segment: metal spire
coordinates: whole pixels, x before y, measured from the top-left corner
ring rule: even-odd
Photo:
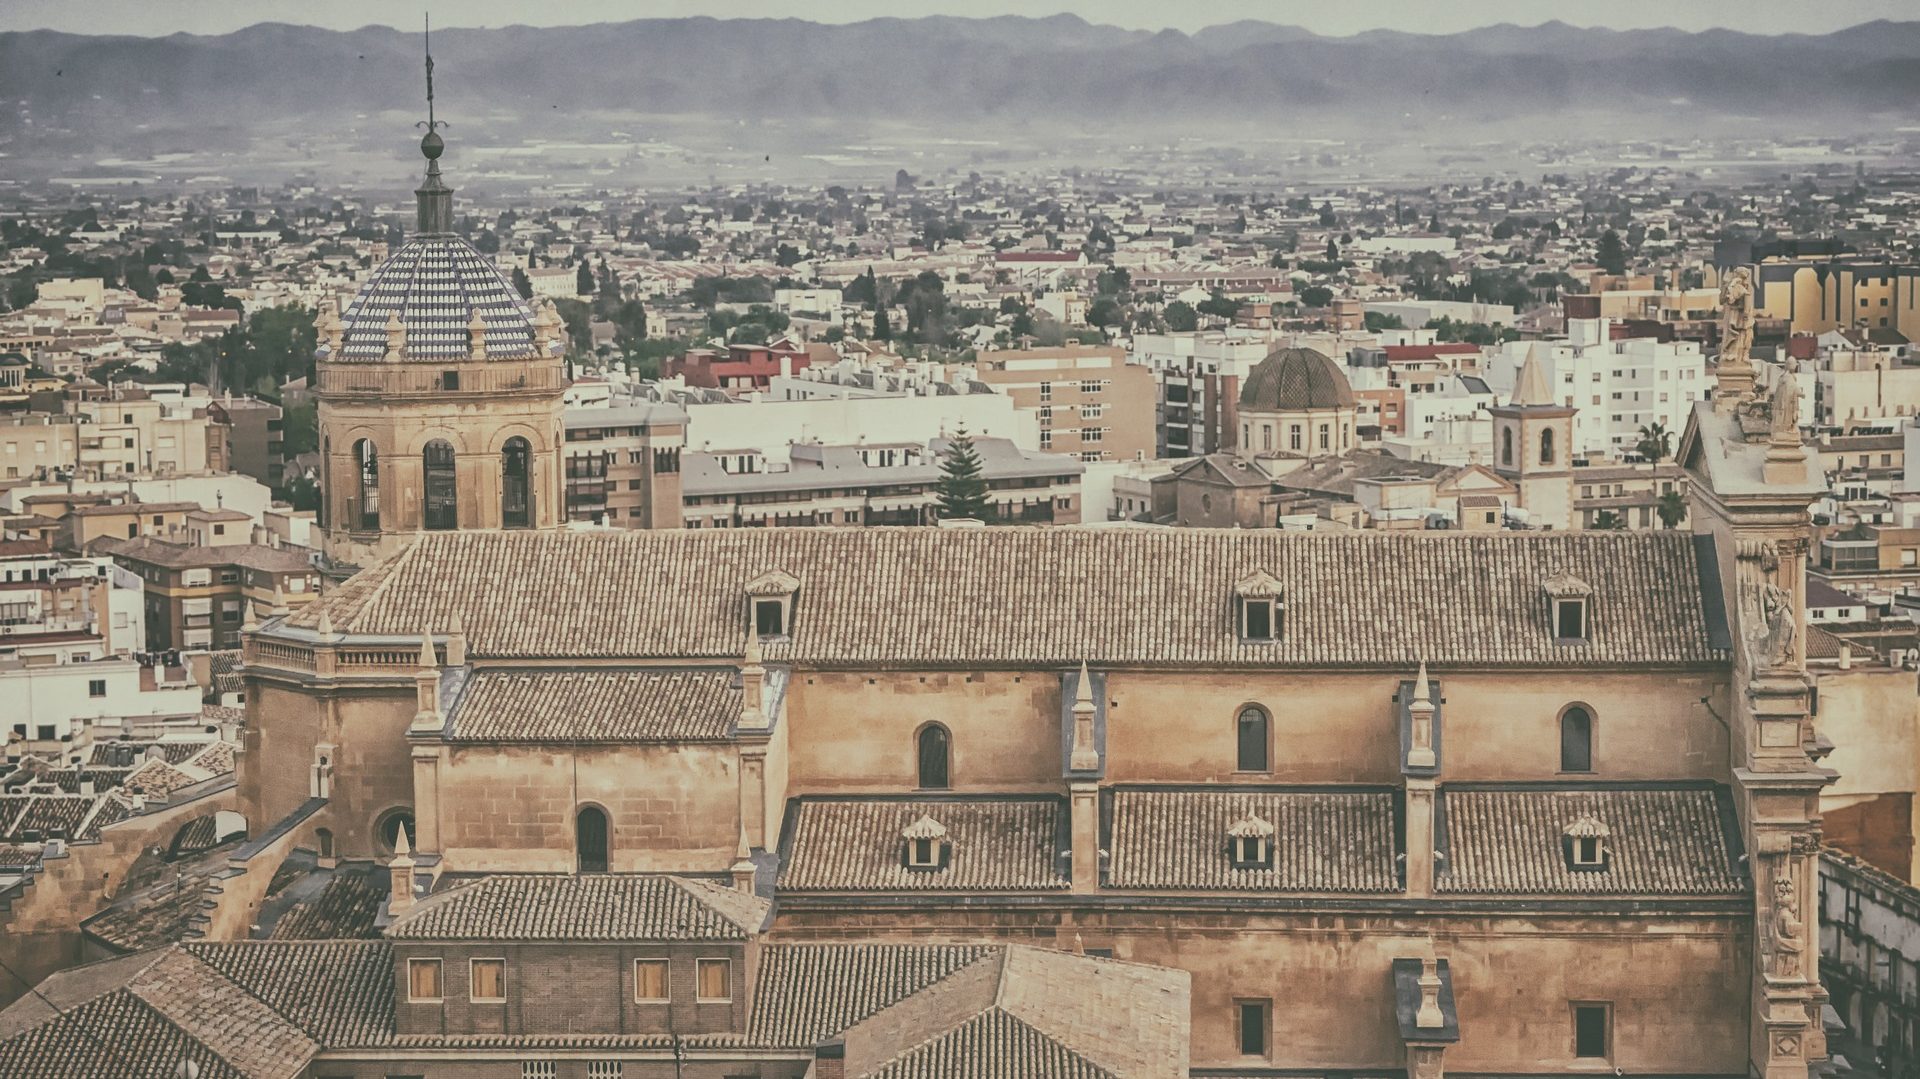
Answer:
[[[430,13],[423,13],[425,26],[423,37],[425,56],[426,96],[429,109],[429,117],[427,123],[428,130],[432,131],[436,125],[434,115],[433,70],[434,66],[430,48]]]

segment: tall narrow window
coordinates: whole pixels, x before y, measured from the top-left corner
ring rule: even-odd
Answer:
[[[1501,433],[1501,462],[1503,466],[1512,466],[1514,462],[1514,434],[1512,428],[1504,428]]]
[[[1237,770],[1244,772],[1266,772],[1270,770],[1269,751],[1269,719],[1266,711],[1254,706],[1249,706],[1242,709],[1237,718]]]
[[[531,465],[531,445],[522,437],[516,436],[507,440],[502,450],[502,525],[507,528],[532,528],[534,510],[530,479]]]
[[[1264,1056],[1268,1053],[1268,1002],[1244,1000],[1237,1002],[1239,1046],[1242,1056]]]
[[[579,873],[603,873],[609,870],[609,834],[608,819],[604,811],[596,807],[586,806],[577,811],[576,834]]]
[[[423,453],[424,483],[424,505],[423,526],[429,530],[451,530],[457,528],[457,488],[454,447],[443,439],[435,439],[426,444]]]
[[[362,531],[377,531],[380,526],[380,487],[378,451],[370,439],[359,439],[354,446],[354,457],[358,478],[358,488],[354,510],[349,519],[353,526]]]
[[[931,724],[921,730],[918,736],[918,786],[925,789],[947,789],[950,784],[950,736],[945,728],[937,724]]]
[[[1561,756],[1560,771],[1584,773],[1593,771],[1592,754],[1592,716],[1584,707],[1568,707],[1561,715]]]
[[[1557,639],[1564,641],[1587,640],[1586,604],[1584,598],[1563,598],[1555,600],[1554,607],[1555,633]]]
[[[1555,432],[1549,427],[1540,432],[1540,449],[1539,454],[1540,464],[1549,465],[1554,463],[1554,455],[1555,451],[1554,440]]]
[[[325,437],[323,443],[318,474],[319,500],[316,508],[317,524],[323,529],[327,528],[331,517],[329,501],[333,494],[334,486],[332,472],[334,465],[331,454],[331,438]]]
[[[1609,1054],[1609,1007],[1604,1004],[1577,1004],[1573,1005],[1574,1029],[1574,1054],[1576,1058],[1606,1058]]]

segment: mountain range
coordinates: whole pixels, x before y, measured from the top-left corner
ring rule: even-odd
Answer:
[[[1909,122],[1920,101],[1920,22],[1875,22],[1824,35],[1783,35],[1498,25],[1445,36],[1381,30],[1337,38],[1272,23],[1240,22],[1189,33],[1134,31],[1062,17],[880,19],[844,25],[781,20],[664,19],[569,27],[440,30],[433,37],[440,115],[541,129],[605,115],[704,117],[723,122],[903,122],[935,130],[1052,123],[1080,132],[1165,125],[1286,127],[1328,123],[1543,120],[1608,113],[1673,130],[1737,123],[1747,130],[1803,133],[1842,121],[1852,130]],[[97,142],[202,130],[308,137],[315,130],[424,111],[420,35],[378,26],[345,32],[282,24],[261,24],[227,35],[145,38],[32,31],[0,33],[0,150],[62,135]]]

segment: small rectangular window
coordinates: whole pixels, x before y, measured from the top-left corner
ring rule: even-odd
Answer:
[[[1248,640],[1262,641],[1274,639],[1273,624],[1273,606],[1271,601],[1262,599],[1250,599],[1244,601],[1244,637]]]
[[[698,1002],[725,1002],[731,1000],[730,972],[730,959],[699,959],[697,963],[697,977],[696,998]]]
[[[754,605],[756,632],[763,637],[781,636],[785,634],[784,604],[778,599],[756,599]]]
[[[1585,611],[1585,602],[1580,599],[1560,599],[1555,602],[1555,635],[1560,640],[1583,640],[1587,638]]]
[[[435,959],[408,959],[408,972],[409,1000],[415,1002],[439,1002],[442,998],[442,960]]]
[[[662,959],[636,959],[635,964],[635,1001],[642,1003],[663,1003],[669,1001],[669,961]]]
[[[107,695],[107,684],[105,679],[93,679],[89,681],[89,696],[92,698],[99,698]]]
[[[1237,1002],[1239,1047],[1242,1055],[1264,1057],[1267,1053],[1269,1004],[1265,1001],[1243,1000]]]
[[[477,1002],[486,1001],[498,1002],[506,1000],[505,985],[505,959],[472,959],[471,964],[470,999]]]
[[[456,391],[460,389],[460,372],[456,370],[445,370],[442,375],[442,389],[450,391]]]
[[[1601,1003],[1588,1004],[1577,1004],[1573,1005],[1575,1057],[1588,1059],[1605,1058],[1609,1055],[1609,1006]]]

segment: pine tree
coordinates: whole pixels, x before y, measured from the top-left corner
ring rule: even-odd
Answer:
[[[576,277],[576,295],[592,295],[595,290],[595,282],[594,275],[587,262],[583,259],[578,266]]]
[[[942,460],[940,477],[936,483],[935,493],[939,517],[944,520],[963,519],[987,521],[990,515],[986,483],[980,458],[966,429],[963,425],[952,436]]]
[[[524,270],[516,265],[512,273],[512,283],[523,300],[531,300],[533,293],[531,282]]]
[[[885,341],[891,339],[891,330],[886,305],[877,305],[875,310],[872,337],[876,340]]]

